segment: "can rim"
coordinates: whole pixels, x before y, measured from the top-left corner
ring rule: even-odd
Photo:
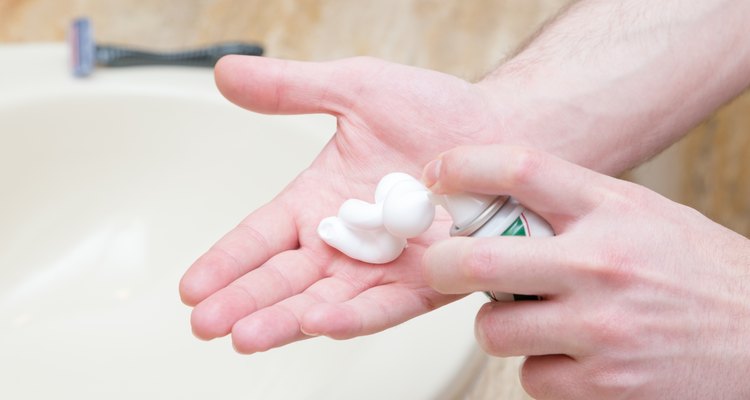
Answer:
[[[454,224],[449,231],[450,236],[469,236],[483,226],[486,222],[490,220],[495,213],[505,205],[509,198],[509,196],[499,196],[473,220],[463,227],[460,227]]]

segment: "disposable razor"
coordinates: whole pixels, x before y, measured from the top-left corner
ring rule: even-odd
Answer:
[[[92,24],[88,18],[76,18],[71,25],[69,41],[71,49],[73,75],[77,77],[85,77],[91,74],[96,66],[119,67],[133,66],[162,65],[200,67],[213,67],[221,57],[231,54],[259,56],[263,55],[263,49],[260,45],[235,42],[224,43],[207,47],[175,52],[155,52],[132,48],[117,46],[95,44]]]

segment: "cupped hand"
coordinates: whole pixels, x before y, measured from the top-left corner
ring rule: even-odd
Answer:
[[[194,263],[179,282],[182,302],[194,307],[190,320],[194,334],[203,340],[231,334],[236,350],[243,353],[262,351],[315,335],[345,338],[373,333],[400,323],[461,297],[438,293],[426,285],[418,264],[427,245],[447,232],[447,225],[435,224],[432,231],[413,241],[399,259],[387,265],[369,265],[351,260],[324,244],[316,235],[317,224],[326,216],[334,215],[343,201],[352,197],[371,200],[377,181],[389,172],[400,171],[418,175],[424,163],[459,143],[482,143],[511,138],[498,135],[501,120],[491,106],[488,96],[480,87],[446,74],[362,58],[323,63],[305,63],[253,57],[230,56],[221,60],[216,68],[217,85],[223,94],[238,105],[257,112],[275,114],[328,113],[337,117],[337,132],[309,168],[272,201],[251,214]]]
[[[476,317],[477,339],[486,351],[497,356],[528,355],[520,375],[525,389],[536,399],[674,399],[697,398],[750,399],[750,382],[747,378],[750,361],[750,240],[711,221],[694,210],[671,201],[637,185],[602,175],[535,150],[503,146],[458,147],[425,166],[424,181],[436,192],[463,191],[510,194],[550,222],[558,236],[550,237],[451,238],[434,244],[424,255],[423,266],[429,284],[444,294],[461,294],[479,290],[542,295],[543,301],[485,304]]]

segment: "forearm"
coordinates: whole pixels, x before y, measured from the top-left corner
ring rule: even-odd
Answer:
[[[503,134],[510,130],[522,135],[524,143],[538,146],[577,163],[611,174],[618,173],[643,161],[669,146],[718,107],[743,91],[750,82],[750,1],[709,0],[705,1],[671,0],[655,3],[649,0],[603,1],[590,0],[576,3],[542,29],[526,47],[479,83],[490,92],[502,121]]]

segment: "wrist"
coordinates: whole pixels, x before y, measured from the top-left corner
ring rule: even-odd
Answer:
[[[669,146],[723,103],[740,93],[750,82],[750,47],[737,45],[735,39],[745,25],[742,16],[747,14],[748,4],[743,2],[710,1],[685,8],[682,2],[668,2],[673,8],[654,9],[648,14],[641,13],[638,7],[622,7],[616,4],[594,1],[577,3],[546,26],[525,49],[477,84],[486,91],[494,109],[503,121],[501,135],[548,151],[571,161],[608,174],[616,174],[639,164]],[[632,23],[621,25],[608,23],[616,10],[620,20]],[[720,28],[723,34],[708,33]]]
[[[560,80],[549,75],[543,75],[512,65],[502,67],[476,84],[485,94],[491,112],[497,121],[496,130],[488,134],[496,142],[518,144],[541,149],[564,159],[606,174],[618,174],[635,164],[639,150],[636,145],[625,146],[619,138],[627,138],[630,132],[646,127],[636,125],[637,121],[629,121],[629,116],[616,109],[602,109],[606,105],[601,103],[596,107],[587,106],[588,99],[580,93],[581,88],[563,87]]]

